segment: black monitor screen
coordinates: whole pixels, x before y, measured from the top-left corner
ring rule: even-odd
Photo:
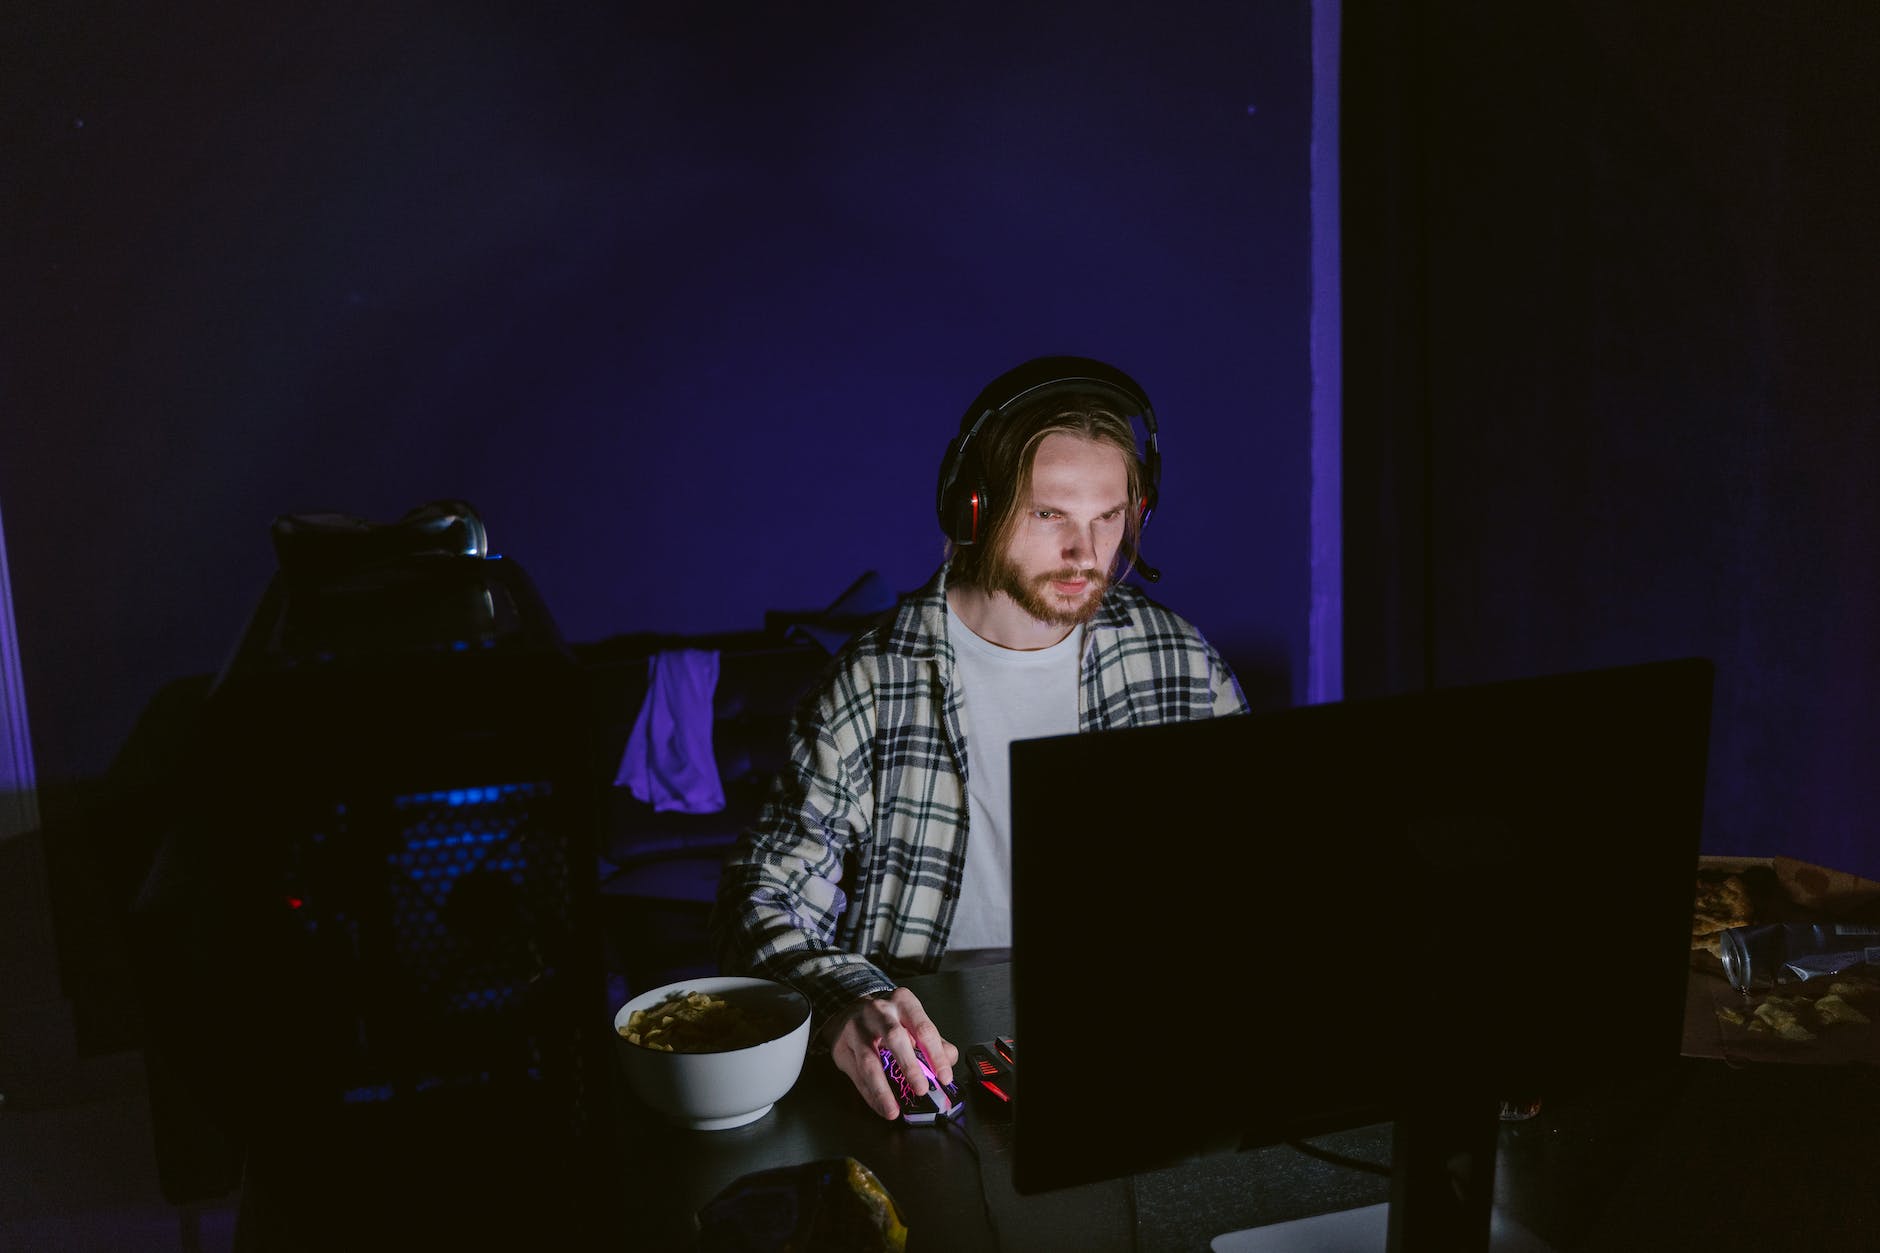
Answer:
[[[1681,1035],[1693,884],[1702,823],[1712,667],[1703,660],[1680,660],[1193,723],[1023,741],[1012,745],[1015,1027],[1026,1051],[1014,1132],[1014,1180],[1025,1193],[1155,1169],[1190,1157],[1395,1119],[1407,1104],[1544,1092],[1675,1060]]]

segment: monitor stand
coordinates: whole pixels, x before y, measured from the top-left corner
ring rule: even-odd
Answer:
[[[1214,1239],[1211,1253],[1463,1253],[1551,1253],[1547,1246],[1492,1205],[1501,1126],[1499,1101],[1489,1099],[1477,1083],[1438,1080],[1404,1101],[1393,1123],[1390,1202],[1244,1230]]]
[[[1388,1203],[1377,1204],[1229,1233],[1214,1238],[1209,1245],[1211,1253],[1384,1253],[1388,1228]],[[1497,1208],[1491,1215],[1490,1253],[1556,1253],[1550,1246]]]

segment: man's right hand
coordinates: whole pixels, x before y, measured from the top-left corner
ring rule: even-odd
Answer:
[[[886,996],[861,998],[824,1025],[824,1038],[829,1041],[832,1060],[849,1078],[866,1103],[885,1119],[900,1117],[899,1103],[889,1084],[878,1052],[883,1047],[892,1052],[917,1096],[929,1088],[914,1050],[917,1043],[926,1053],[942,1083],[949,1083],[960,1051],[943,1038],[913,992],[901,986]]]

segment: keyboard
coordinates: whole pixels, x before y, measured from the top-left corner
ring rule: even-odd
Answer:
[[[989,1041],[969,1045],[965,1051],[965,1073],[991,1110],[1009,1112],[1016,1098],[1016,1046],[1013,1037],[1001,1035]]]

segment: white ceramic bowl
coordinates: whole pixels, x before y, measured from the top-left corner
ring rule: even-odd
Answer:
[[[761,1118],[797,1082],[806,1056],[810,1022],[810,1005],[802,994],[779,982],[756,978],[715,975],[673,983],[638,994],[619,1009],[614,1018],[617,1050],[633,1092],[645,1103],[679,1125],[704,1131],[741,1126]],[[713,1053],[661,1052],[632,1043],[619,1033],[634,1011],[653,1007],[680,991],[722,997],[750,1011],[774,1016],[783,1026],[776,1037],[743,1048]]]

